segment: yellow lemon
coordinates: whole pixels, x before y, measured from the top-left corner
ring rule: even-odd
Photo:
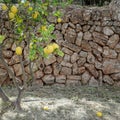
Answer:
[[[24,4],[25,7],[28,7],[30,3],[28,2],[30,1],[26,1]]]
[[[44,31],[48,30],[47,29],[46,26],[41,26],[41,30]]]
[[[43,110],[47,110],[45,111],[49,110],[48,106],[44,106],[43,109]]]
[[[15,14],[11,12],[8,13],[10,14],[8,14],[10,19],[14,19],[15,18]]]
[[[17,55],[21,55],[22,53],[22,48],[20,47],[16,47],[16,50],[15,51]]]
[[[35,19],[38,17],[39,13],[40,12],[35,11],[35,13],[31,16]]]
[[[17,7],[13,5],[10,10],[11,10],[12,13],[16,14],[18,11]]]
[[[59,45],[55,43],[53,43],[52,46],[54,50],[59,48]]]
[[[31,11],[34,9],[31,7],[29,7],[28,10]]]
[[[29,46],[30,49],[34,48],[33,47],[33,43],[31,42]]]
[[[61,17],[60,19],[59,17],[57,20],[58,23],[61,23],[62,21]]]
[[[98,117],[102,117],[103,116],[102,112],[97,112],[96,115]]]
[[[50,45],[48,45],[48,46],[44,48],[44,53],[48,55],[52,53],[54,50],[52,46]]]
[[[4,4],[2,6],[2,10],[5,11],[9,8]]]

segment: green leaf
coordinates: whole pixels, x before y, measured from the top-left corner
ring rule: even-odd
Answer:
[[[57,49],[56,52],[56,54],[62,57],[64,56],[64,53],[59,49]]]
[[[0,45],[2,43],[5,38],[5,36],[4,35],[0,35]]]

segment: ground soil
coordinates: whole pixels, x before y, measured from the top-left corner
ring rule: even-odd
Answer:
[[[25,91],[23,96],[21,105],[22,105],[23,110],[18,112],[18,111],[12,109],[11,107],[6,110],[5,111],[0,117],[0,120],[120,120],[120,88],[116,87],[110,87],[106,86],[102,87],[72,86],[55,85],[53,86],[43,86],[45,87],[35,86],[31,87],[26,91]],[[5,89],[5,90],[9,95],[11,99],[14,99],[17,93],[16,94],[16,89],[12,87],[8,88],[9,87],[3,89]],[[2,104],[2,101],[0,99],[0,108],[1,112],[4,109],[6,105]],[[101,117],[97,117],[96,112],[99,112],[98,111],[102,112],[103,116]]]

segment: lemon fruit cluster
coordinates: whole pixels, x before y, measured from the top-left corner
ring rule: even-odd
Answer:
[[[2,6],[2,10],[4,11],[8,10],[8,8],[4,3]]]
[[[51,43],[53,44],[47,45],[44,49],[44,53],[47,55],[51,54],[57,49],[59,49],[59,45],[55,43]]]
[[[9,14],[8,12],[9,18],[10,19],[14,19],[16,14],[18,11],[17,7],[14,5],[10,8]]]
[[[34,20],[35,19],[38,17],[39,13],[38,11],[35,11],[32,16]]]
[[[15,51],[17,55],[21,55],[22,53],[22,47],[18,46],[18,48],[17,46]]]

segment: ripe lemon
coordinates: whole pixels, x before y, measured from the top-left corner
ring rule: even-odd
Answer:
[[[13,5],[10,10],[11,10],[12,13],[16,14],[18,11],[17,7]]]
[[[46,26],[41,26],[41,30],[44,31],[48,30],[47,29]]]
[[[54,50],[59,48],[59,45],[55,43],[53,43],[52,46]]]
[[[8,13],[10,19],[14,19],[15,18],[15,14],[11,12]]]
[[[29,7],[28,10],[31,11],[34,9],[31,7]]]
[[[98,117],[102,117],[103,116],[102,112],[97,112],[96,115]]]
[[[60,19],[59,17],[57,20],[58,23],[61,23],[62,21],[61,17]]]
[[[49,110],[48,106],[44,106],[43,109],[43,110],[47,110],[45,111]]]
[[[21,55],[22,53],[22,48],[20,47],[16,47],[16,50],[15,51],[17,55]]]
[[[24,4],[25,7],[28,7],[30,3],[29,1],[26,1]]]
[[[44,53],[48,55],[52,53],[54,50],[52,46],[50,45],[48,45],[48,46],[44,48]]]
[[[35,13],[31,16],[35,19],[38,17],[39,13],[40,12],[35,11]]]
[[[2,6],[2,10],[5,11],[9,8],[4,4]]]
[[[34,48],[33,47],[33,43],[31,42],[29,46],[30,49]]]

